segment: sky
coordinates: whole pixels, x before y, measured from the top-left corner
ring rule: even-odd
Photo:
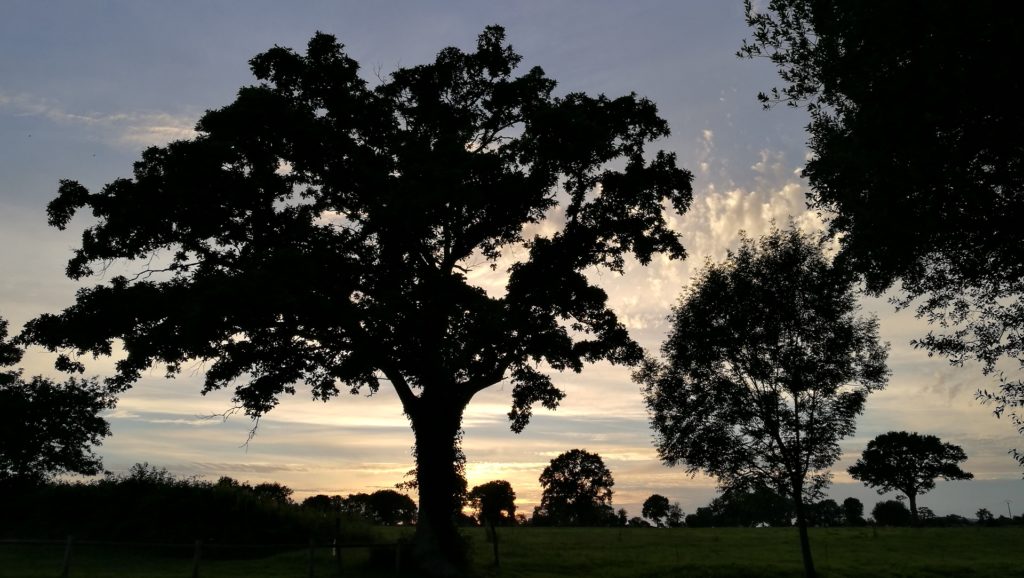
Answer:
[[[15,332],[32,317],[69,306],[79,285],[62,274],[87,218],[79,217],[63,232],[46,226],[45,205],[55,196],[59,179],[71,178],[92,189],[126,175],[144,148],[194,136],[192,128],[202,112],[230,104],[239,88],[253,82],[246,62],[275,44],[301,50],[317,30],[336,35],[370,81],[401,67],[428,62],[446,45],[471,50],[485,25],[501,24],[527,68],[538,64],[559,83],[557,91],[619,96],[633,91],[654,101],[673,132],[653,147],[678,153],[679,164],[694,173],[694,202],[687,214],[670,218],[690,256],[683,262],[656,259],[648,268],[631,263],[622,276],[606,272],[593,277],[609,294],[610,304],[640,344],[655,353],[668,330],[667,314],[694,274],[708,259],[721,260],[744,231],[753,238],[790,219],[806,230],[821,229],[822,218],[806,209],[806,183],[799,172],[807,157],[804,112],[786,107],[764,111],[755,96],[777,83],[774,69],[766,60],[741,60],[735,54],[746,34],[741,1],[453,1],[206,2],[5,0],[0,31],[0,311]],[[393,487],[412,466],[412,433],[392,390],[316,403],[303,388],[262,419],[255,439],[245,445],[251,423],[242,415],[218,417],[231,407],[229,391],[200,396],[201,370],[197,365],[168,381],[158,369],[145,375],[108,416],[113,434],[97,450],[108,470],[121,473],[138,461],[164,467],[176,475],[281,482],[294,489],[297,499],[319,493],[344,495]],[[553,375],[568,395],[556,412],[538,409],[524,433],[516,435],[507,427],[512,387],[501,383],[475,397],[466,414],[464,444],[470,486],[499,478],[512,482],[520,511],[529,513],[541,498],[538,477],[550,459],[577,447],[600,454],[615,477],[613,504],[639,516],[641,503],[652,493],[664,494],[690,513],[715,497],[715,480],[663,466],[657,459],[640,388],[625,369],[596,363],[578,374]],[[845,474],[871,438],[890,430],[907,430],[936,435],[965,449],[973,481],[943,482],[917,502],[940,514],[971,515],[982,506],[995,513],[1024,511],[1024,482],[1007,449],[1024,445],[1011,424],[974,400],[975,390],[992,385],[975,366],[955,367],[908,344],[929,329],[909,311],[896,312],[885,297],[862,299],[863,313],[878,315],[882,338],[890,343],[890,385],[870,398],[855,435],[844,440],[830,495],[838,501],[853,495],[870,507],[882,497]],[[28,374],[56,375],[50,354],[30,348],[21,364]],[[472,281],[500,292],[501,274],[480,271]],[[112,359],[90,361],[88,374],[110,375]]]

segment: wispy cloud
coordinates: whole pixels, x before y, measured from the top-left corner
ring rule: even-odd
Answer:
[[[157,111],[111,113],[77,112],[67,110],[59,101],[22,93],[14,94],[0,92],[0,108],[8,110],[19,116],[40,117],[58,125],[79,127],[96,132],[99,137],[116,145],[137,147],[166,144],[171,141],[192,138],[197,134],[194,128],[198,114],[175,114]]]

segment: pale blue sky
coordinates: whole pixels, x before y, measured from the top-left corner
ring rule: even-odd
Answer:
[[[754,95],[776,82],[769,62],[739,60],[734,55],[745,33],[741,1],[349,2],[63,2],[7,0],[0,8],[0,311],[16,329],[29,318],[71,303],[76,285],[61,275],[76,234],[47,229],[44,210],[60,178],[73,178],[92,188],[127,174],[143,147],[185,137],[203,110],[228,104],[239,87],[250,82],[247,59],[276,44],[301,49],[317,29],[337,35],[368,77],[427,61],[448,44],[470,49],[484,25],[501,23],[528,66],[541,65],[563,90],[617,95],[633,91],[655,100],[674,133],[657,146],[674,152],[696,176],[694,209],[676,224],[691,255],[687,263],[656,262],[648,269],[631,266],[625,277],[600,276],[616,309],[644,346],[655,350],[666,332],[665,316],[694,269],[734,245],[740,228],[759,235],[771,220],[793,217],[809,228],[819,221],[805,210],[799,169],[806,155],[803,113],[789,108],[763,112]],[[228,409],[228,394],[200,397],[194,372],[167,383],[156,370],[125,396],[111,417],[114,435],[98,450],[110,470],[121,470],[140,460],[167,467],[176,473],[283,481],[303,495],[363,491],[396,483],[411,466],[411,434],[392,393],[313,404],[302,391],[268,416],[250,447],[241,448],[249,422],[238,416],[226,422],[196,418]],[[639,515],[639,504],[653,491],[680,501],[688,513],[713,497],[713,482],[660,466],[654,453],[639,390],[624,371],[599,364],[578,375],[555,376],[570,394],[558,412],[540,411],[522,436],[508,432],[509,388],[496,387],[475,399],[467,418],[465,441],[471,485],[501,477],[511,480],[527,512],[539,497],[538,475],[549,459],[578,446],[604,455],[616,479],[615,504]],[[1024,507],[1024,481],[1005,449],[1021,442],[1008,422],[995,419],[972,399],[975,388],[986,384],[974,368],[956,369],[906,345],[924,326],[905,312],[898,315],[882,300],[869,300],[865,308],[881,315],[883,337],[892,342],[890,388],[870,400],[856,437],[846,440],[832,495],[840,500],[854,494],[870,506],[878,497],[843,473],[871,437],[894,428],[931,433],[966,447],[977,481],[943,484],[918,502],[940,513],[972,514],[979,506],[1004,513],[1006,498]],[[24,361],[30,372],[50,372],[46,355],[33,349]],[[500,287],[501,278],[481,274],[479,284]],[[99,359],[89,370],[102,375],[112,363]]]

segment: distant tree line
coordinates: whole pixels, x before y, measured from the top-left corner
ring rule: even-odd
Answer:
[[[78,539],[111,541],[187,543],[197,539],[219,544],[305,544],[311,538],[324,542],[334,539],[338,532],[343,539],[362,541],[370,539],[370,526],[377,524],[391,525],[415,523],[417,506],[408,496],[392,490],[355,494],[346,498],[319,495],[308,498],[299,504],[292,499],[293,489],[273,481],[253,485],[224,476],[213,482],[192,477],[184,478],[174,476],[165,469],[144,463],[134,465],[126,474],[107,474],[99,479],[86,482],[45,481],[31,486],[19,486],[18,491],[0,491],[0,537],[22,539],[62,539],[72,534]]]

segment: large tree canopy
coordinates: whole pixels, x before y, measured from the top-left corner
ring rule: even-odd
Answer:
[[[959,464],[968,458],[960,446],[943,442],[937,436],[900,431],[892,431],[878,436],[869,442],[861,457],[848,470],[852,477],[876,489],[881,494],[897,490],[904,493],[909,501],[911,518],[916,523],[918,519],[916,497],[934,488],[936,479],[955,480],[973,479],[973,475],[960,469]]]
[[[766,57],[776,64],[784,85],[761,97],[767,106],[777,102],[807,106],[812,157],[803,170],[811,185],[811,204],[831,215],[831,227],[843,243],[842,257],[866,277],[868,289],[879,294],[899,280],[904,293],[903,308],[918,299],[916,312],[942,328],[913,342],[958,364],[973,358],[982,364],[986,374],[999,373],[1000,390],[980,395],[996,404],[997,413],[1024,405],[1024,300],[1024,112],[1017,97],[1024,89],[1018,56],[1020,31],[1024,25],[1024,5],[1014,2],[958,2],[923,0],[890,3],[825,0],[774,0],[757,9],[747,0],[747,18],[753,38],[742,46],[741,55]],[[1017,361],[1017,371],[1006,373],[997,364],[1002,357]],[[1014,422],[1024,435],[1020,412],[1010,410]],[[1015,455],[1024,466],[1024,453]]]
[[[20,369],[6,369],[20,362],[23,351],[8,336],[8,321],[0,318],[0,434],[0,483],[37,483],[65,473],[92,475],[100,473],[102,466],[100,458],[92,452],[92,447],[101,444],[103,438],[110,435],[109,423],[99,414],[114,406],[114,398],[96,380],[71,378],[61,383],[39,376],[25,380]]]
[[[635,376],[644,386],[659,457],[669,465],[683,465],[689,473],[704,472],[716,477],[724,489],[763,485],[780,490],[794,501],[807,575],[814,575],[803,505],[829,482],[828,468],[840,457],[839,440],[851,434],[869,393],[884,387],[887,380],[886,349],[878,340],[876,319],[858,316],[854,277],[828,260],[819,241],[794,229],[774,230],[757,242],[744,238],[739,249],[720,264],[709,263],[673,310],[670,334],[662,346],[663,361],[651,360]]]
[[[48,209],[50,224],[63,229],[78,210],[88,209],[95,218],[66,269],[69,276],[81,280],[112,259],[137,264],[140,272],[78,291],[76,303],[58,315],[44,315],[29,324],[25,337],[52,349],[109,356],[117,338],[126,352],[109,384],[117,391],[129,387],[150,365],[163,365],[170,376],[195,359],[207,367],[204,391],[234,386],[236,401],[255,419],[274,408],[280,396],[306,383],[314,398],[326,400],[344,390],[377,392],[383,379],[395,388],[415,431],[420,509],[417,547],[456,561],[457,448],[463,410],[476,392],[506,379],[512,384],[511,428],[519,432],[529,420],[533,403],[554,409],[563,396],[544,369],[579,371],[588,362],[634,363],[642,353],[584,272],[599,267],[621,272],[628,256],[646,264],[657,252],[683,258],[679,237],[666,226],[663,210],[685,211],[691,199],[691,176],[666,152],[647,154],[645,144],[669,133],[652,102],[634,95],[612,98],[574,93],[555,96],[555,84],[539,67],[514,76],[521,57],[507,44],[500,26],[483,31],[473,53],[446,47],[433,63],[399,69],[372,87],[359,76],[359,68],[331,35],[316,34],[304,55],[278,46],[252,59],[251,67],[260,84],[241,88],[234,103],[201,117],[196,138],[146,150],[130,178],[115,180],[95,193],[67,179]],[[489,266],[509,273],[504,295],[491,294],[471,282],[470,274]],[[72,354],[63,356],[60,367],[81,369]]]

